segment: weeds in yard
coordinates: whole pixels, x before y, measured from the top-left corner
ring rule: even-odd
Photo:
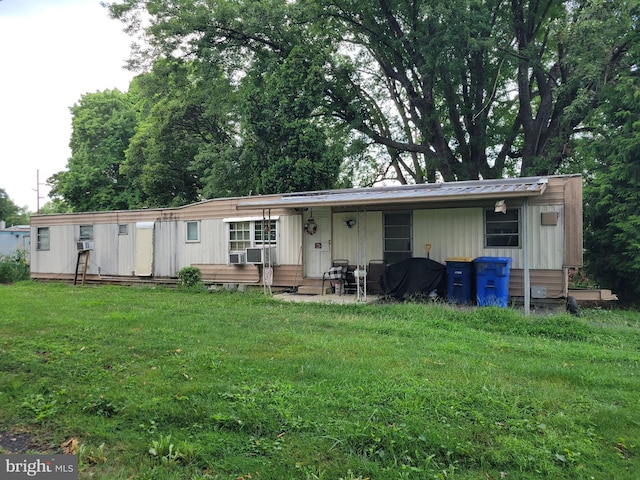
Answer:
[[[32,422],[41,422],[56,415],[58,412],[58,402],[55,394],[51,393],[35,393],[30,395],[28,399],[22,402],[21,406],[32,415]]]
[[[79,468],[81,469],[107,462],[107,457],[105,452],[106,448],[104,442],[97,447],[93,447],[82,443],[78,448],[77,452],[75,452],[78,456]]]
[[[11,283],[29,280],[30,276],[30,269],[27,257],[27,252],[24,250],[19,250],[7,255],[0,255],[0,284],[7,283]]]
[[[103,395],[99,395],[98,397],[88,402],[82,409],[85,412],[99,416],[107,417],[111,417],[117,414],[121,409],[113,402],[107,399]]]
[[[71,437],[78,438],[82,478],[110,479],[345,479],[530,479],[635,478],[640,456],[637,393],[640,389],[640,316],[629,311],[583,311],[581,318],[559,315],[525,317],[510,309],[489,308],[460,310],[441,303],[334,306],[283,304],[261,295],[220,292],[209,294],[146,288],[89,288],[23,283],[0,288],[0,363],[0,428],[33,430],[56,446]]]
[[[172,442],[171,435],[161,435],[159,439],[151,441],[151,446],[148,451],[149,455],[157,462],[166,465],[188,464],[193,462],[195,458],[196,448],[189,443],[183,441],[176,443]]]

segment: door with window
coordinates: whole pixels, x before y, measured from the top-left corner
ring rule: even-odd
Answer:
[[[322,278],[323,273],[329,270],[331,263],[331,208],[314,208],[305,211],[303,215],[304,271],[305,276],[309,278]]]

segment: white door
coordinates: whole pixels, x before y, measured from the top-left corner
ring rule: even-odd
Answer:
[[[313,208],[304,212],[303,218],[304,232],[304,273],[307,278],[322,278],[323,273],[329,270],[331,263],[331,208]]]
[[[154,222],[136,222],[135,255],[135,276],[152,276],[153,274],[154,237]]]

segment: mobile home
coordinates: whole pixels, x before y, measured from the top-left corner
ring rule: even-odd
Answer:
[[[451,257],[508,257],[512,258],[509,288],[510,297],[524,297],[525,289],[538,297],[562,298],[567,296],[569,272],[582,266],[583,235],[582,224],[582,179],[578,174],[521,178],[334,190],[207,200],[184,207],[34,216],[31,220],[31,274],[34,279],[73,280],[81,268],[86,279],[93,282],[173,281],[184,266],[200,267],[205,282],[215,284],[271,285],[277,287],[319,285],[335,259],[344,259],[365,270],[372,259],[391,264],[413,257],[426,257],[444,264]],[[81,252],[89,252],[84,256],[85,266],[80,258]]]
[[[19,252],[24,251],[28,258],[30,250],[30,229],[28,225],[20,225],[9,227],[7,228],[4,221],[0,221],[0,255],[4,255],[8,256],[15,255]]]

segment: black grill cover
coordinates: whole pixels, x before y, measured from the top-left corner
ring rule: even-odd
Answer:
[[[446,266],[430,259],[426,258],[414,257],[395,264],[389,265],[381,276],[381,289],[383,294],[397,299],[401,299],[406,296],[426,296],[435,289],[442,298],[446,295]]]

